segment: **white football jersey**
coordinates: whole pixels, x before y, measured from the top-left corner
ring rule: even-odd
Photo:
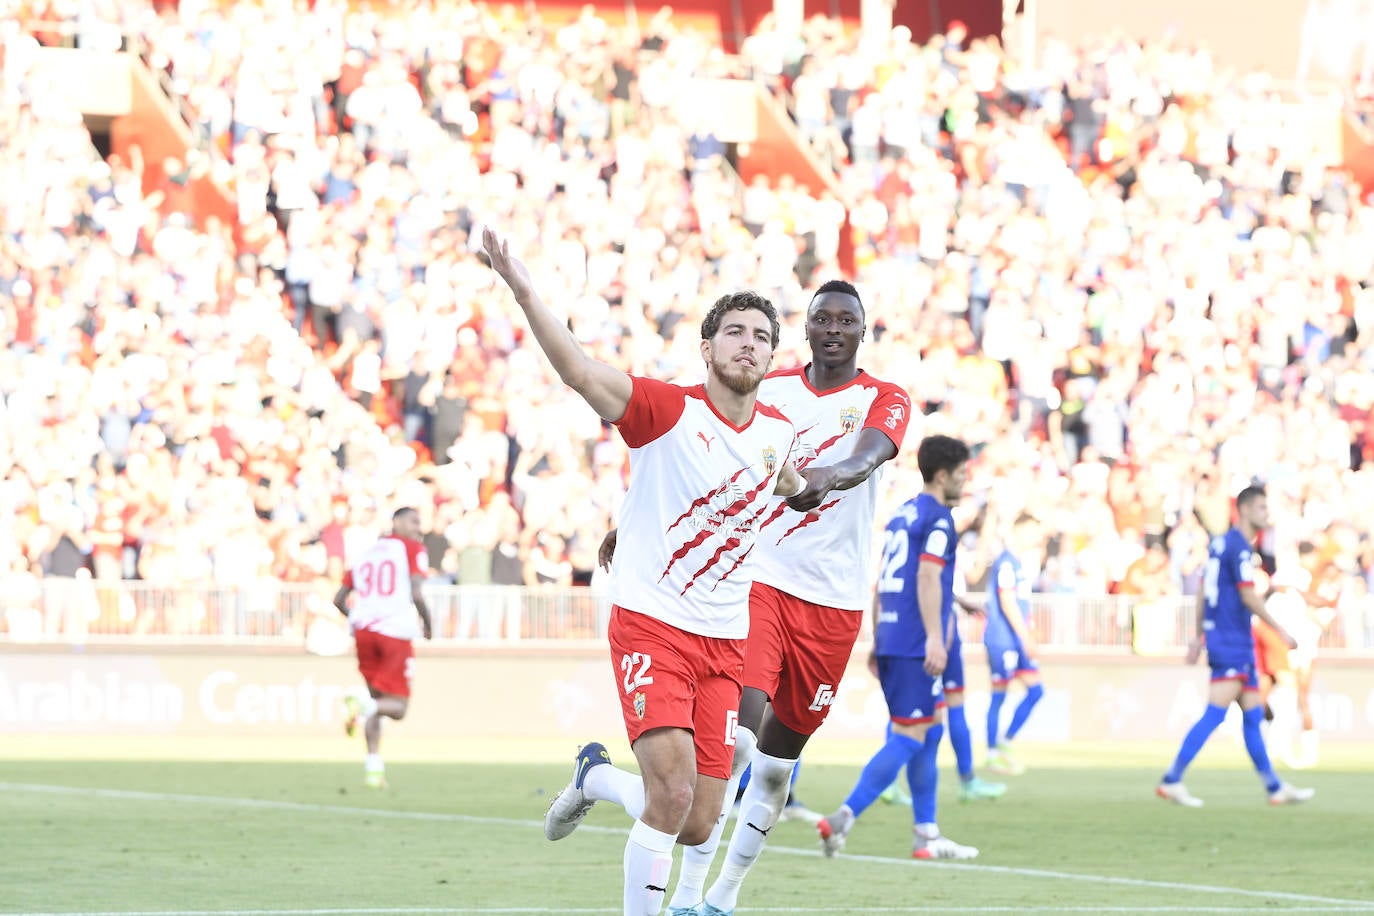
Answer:
[[[391,535],[382,538],[362,553],[345,574],[344,583],[353,589],[354,603],[348,617],[352,630],[366,630],[395,638],[413,640],[419,636],[418,615],[412,600],[411,575],[424,575],[429,567],[423,544]]]
[[[708,401],[704,386],[684,387],[634,376],[632,395],[624,417],[616,424],[630,450],[630,481],[619,518],[619,533],[610,582],[610,597],[617,606],[658,619],[684,631],[715,638],[742,639],[748,633],[748,604],[758,532],[780,469],[792,455],[795,434],[793,424],[777,410],[760,400],[750,421],[739,428],[720,415]]]
[[[877,498],[882,467],[853,489],[831,492],[813,513],[796,513],[779,498],[765,518],[761,535],[763,541],[754,579],[808,602],[841,609],[864,610],[872,604],[869,577]],[[803,368],[774,372],[764,379],[759,394],[789,417],[797,428],[798,444],[794,463],[800,471],[814,462],[821,466],[835,463],[851,455],[861,429],[877,428],[900,449],[910,418],[911,407],[908,395],[899,386],[876,379],[862,371],[851,383],[820,393],[809,384]]]

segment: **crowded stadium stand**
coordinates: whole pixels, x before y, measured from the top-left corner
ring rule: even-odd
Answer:
[[[625,491],[627,448],[540,360],[478,250],[481,225],[505,226],[581,342],[626,371],[698,381],[698,326],[705,307],[722,291],[755,287],[777,302],[786,328],[775,366],[800,363],[807,291],[829,277],[851,276],[868,306],[863,366],[905,387],[921,410],[916,436],[945,431],[979,445],[970,485],[988,496],[992,526],[1028,511],[1053,531],[1038,583],[1037,626],[1047,647],[1170,650],[1187,639],[1210,537],[1230,525],[1232,495],[1252,479],[1268,482],[1278,557],[1317,556],[1314,571],[1337,612],[1322,645],[1351,652],[1374,649],[1374,436],[1374,205],[1335,149],[1293,120],[1314,109],[1268,78],[1218,65],[1204,49],[1166,40],[1046,41],[1032,64],[958,23],[916,41],[905,26],[873,36],[846,20],[812,17],[793,41],[766,16],[738,44],[701,20],[664,11],[628,21],[586,9],[543,21],[496,6],[439,3],[391,13],[332,3],[52,3],[5,17],[0,95],[0,329],[0,507],[0,631],[15,641],[151,640],[304,642],[334,613],[327,602],[351,551],[375,536],[398,505],[421,511],[439,640],[594,639],[603,620],[595,553]],[[134,130],[79,105],[48,54],[118,54],[153,112]],[[732,114],[702,99],[782,110],[791,156],[759,157]],[[893,504],[920,489],[912,447],[889,474]]]

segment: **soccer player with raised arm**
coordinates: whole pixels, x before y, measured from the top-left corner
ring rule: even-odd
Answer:
[[[951,511],[965,488],[970,451],[965,442],[939,434],[922,440],[916,458],[924,483],[921,494],[903,504],[887,526],[877,589],[874,659],[893,727],[886,742],[868,763],[844,804],[817,825],[824,854],[832,857],[842,848],[855,821],[907,765],[915,819],[913,858],[974,858],[978,851],[942,836],[936,823],[937,755],[943,728],[943,676],[953,638],[954,618],[953,576],[958,537]]]
[[[368,754],[365,759],[365,784],[371,788],[386,788],[385,769],[380,753],[381,718],[403,719],[408,709],[417,614],[426,640],[432,637],[431,617],[420,590],[428,569],[426,553],[420,539],[420,518],[415,508],[401,508],[392,515],[392,533],[373,544],[349,568],[332,602],[347,619],[354,634],[358,664],[367,688],[348,693],[344,701],[347,711],[345,730],[350,737],[355,734],[359,720],[363,721]],[[350,593],[354,598],[351,611],[349,605]]]
[[[806,484],[789,462],[797,438],[791,421],[756,396],[778,341],[779,327],[772,303],[751,291],[722,296],[702,320],[700,352],[708,372],[705,385],[684,387],[630,375],[588,356],[564,323],[534,292],[527,269],[489,229],[483,230],[483,246],[494,268],[512,291],[538,343],[564,383],[579,393],[602,418],[616,425],[631,451],[631,478],[619,520],[625,533],[609,583],[613,605],[608,631],[613,670],[627,732],[643,778],[611,766],[605,746],[590,742],[576,756],[573,781],[556,796],[545,817],[545,836],[556,841],[572,832],[597,800],[619,801],[636,819],[625,848],[623,905],[626,916],[658,914],[665,896],[674,843],[697,844],[709,838],[724,802],[736,737],[755,548],[774,493],[796,495]]]
[[[1263,709],[1259,694],[1251,619],[1252,614],[1268,624],[1291,650],[1296,642],[1270,615],[1254,586],[1254,554],[1252,546],[1259,532],[1268,526],[1267,498],[1263,487],[1253,485],[1241,490],[1236,499],[1237,523],[1225,534],[1212,539],[1198,606],[1198,633],[1187,650],[1186,663],[1196,663],[1205,644],[1211,671],[1208,705],[1202,716],[1185,737],[1179,753],[1155,791],[1160,798],[1188,807],[1201,807],[1204,801],[1190,794],[1181,781],[1186,768],[1224,719],[1231,703],[1238,701],[1243,713],[1243,737],[1248,752],[1273,805],[1307,801],[1315,794],[1311,788],[1296,788],[1281,781],[1272,770],[1261,729]]]
[[[752,772],[722,871],[708,892],[702,890],[735,794],[730,792],[715,829],[706,842],[685,848],[683,865],[668,916],[727,916],[734,910],[742,883],[784,810],[801,749],[826,718],[853,647],[867,600],[859,570],[868,569],[880,467],[898,452],[910,418],[910,399],[900,387],[874,378],[857,367],[857,351],[865,332],[865,314],[857,289],[843,280],[823,283],[808,306],[806,329],[813,360],[804,367],[771,373],[761,384],[760,396],[781,409],[799,428],[796,465],[808,484],[802,493],[775,504],[765,517],[754,584],[749,597],[750,626],[731,786],[752,762]],[[602,544],[603,563],[615,548],[614,532]]]
[[[990,570],[984,641],[991,678],[991,694],[986,727],[989,770],[1012,775],[1024,772],[1024,766],[1011,754],[1010,745],[1044,694],[1037,659],[1038,646],[1028,624],[1032,583],[1020,560],[1036,545],[1039,535],[1039,523],[1033,516],[1022,513],[1013,522],[1009,539],[993,562]],[[1009,684],[1014,681],[1024,685],[1025,693],[1014,712],[1005,736],[1000,731],[1001,714]]]

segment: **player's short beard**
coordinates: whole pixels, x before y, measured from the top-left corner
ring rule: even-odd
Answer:
[[[758,365],[751,370],[744,366],[739,364],[723,362],[713,356],[712,367],[714,373],[725,385],[729,390],[739,395],[746,395],[756,392],[763,377],[766,373],[766,365]]]

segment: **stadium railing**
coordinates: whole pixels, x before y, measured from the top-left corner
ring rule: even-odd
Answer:
[[[165,646],[258,646],[288,649],[307,647],[323,631],[342,631],[343,620],[331,603],[333,587],[330,583],[290,583],[261,578],[246,585],[189,584],[161,585],[140,581],[69,578],[0,578],[0,644],[42,643]],[[601,644],[611,605],[601,589],[540,586],[462,586],[432,582],[424,589],[434,622],[434,644],[449,647],[473,646]],[[1149,602],[1130,596],[1043,593],[1032,597],[1031,625],[1043,648],[1056,653],[1170,655],[1180,653],[1195,631],[1196,598],[1180,595]],[[1322,638],[1322,650],[1364,655],[1374,649],[1374,614],[1341,614]],[[977,617],[960,616],[961,631],[967,644],[981,644],[983,623]]]

